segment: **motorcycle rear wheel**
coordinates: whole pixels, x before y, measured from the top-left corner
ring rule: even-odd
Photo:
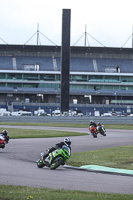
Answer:
[[[103,131],[101,131],[100,134],[104,136],[106,136],[106,133]]]
[[[55,157],[52,162],[51,166],[50,167],[51,170],[53,170],[57,168],[62,164],[64,163],[63,159],[60,157]]]

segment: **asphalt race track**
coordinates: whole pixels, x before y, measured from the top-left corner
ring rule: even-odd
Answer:
[[[79,170],[72,169],[66,166],[62,166],[55,170],[51,170],[48,168],[37,168],[36,164],[36,160],[40,157],[40,153],[45,150],[49,147],[53,146],[54,144],[63,140],[63,138],[43,138],[39,139],[12,139],[5,149],[0,149],[0,173],[1,171],[0,180],[0,184],[9,185],[16,185],[36,187],[43,187],[57,189],[61,189],[91,191],[103,192],[108,193],[133,194],[133,177],[120,175],[108,174],[104,174],[97,172],[90,172]],[[98,135],[98,138],[93,138],[91,135],[71,137],[72,141],[72,153],[77,152],[91,151],[92,150],[120,146],[133,144],[133,131],[113,130],[107,130],[107,136],[105,137]],[[88,129],[69,128],[69,132],[70,131],[88,132]],[[47,127],[34,127],[34,128],[51,130],[53,128]],[[58,127],[53,130],[63,130],[66,128],[58,128]],[[18,127],[21,128],[26,128],[26,127]],[[32,127],[27,127],[28,129]]]

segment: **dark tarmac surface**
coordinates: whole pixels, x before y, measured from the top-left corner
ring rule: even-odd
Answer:
[[[118,175],[110,174],[104,174],[93,172],[89,172],[80,170],[76,170],[65,167],[62,166],[55,170],[50,170],[49,168],[45,168],[39,169],[36,165],[36,160],[39,159],[41,152],[46,150],[46,149],[63,140],[63,138],[49,138],[27,139],[12,139],[5,149],[0,149],[0,170],[1,174],[0,179],[0,184],[11,185],[16,185],[36,187],[43,187],[57,189],[84,190],[82,191],[93,191],[109,193],[133,194],[133,177],[127,176]],[[77,152],[91,151],[91,150],[107,148],[133,144],[133,131],[115,130],[107,130],[107,136],[105,137],[98,135],[98,138],[93,138],[91,135],[71,137],[72,141],[72,153]],[[69,132],[70,131],[88,132],[88,129],[84,129],[69,128]],[[51,127],[34,127],[34,128],[51,130]],[[54,130],[64,130],[65,128],[56,127]],[[32,129],[33,127],[22,127],[28,129],[28,128]]]

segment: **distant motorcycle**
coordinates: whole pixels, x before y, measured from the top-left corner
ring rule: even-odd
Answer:
[[[89,128],[90,131],[94,138],[97,138],[97,134],[98,134],[97,130],[94,125],[91,125]]]
[[[0,137],[0,148],[4,149],[5,147],[5,140],[3,136],[1,134]]]
[[[64,145],[63,145],[61,149],[57,149],[50,153],[49,154],[44,160],[43,157],[44,153],[41,153],[41,157],[37,162],[38,169],[39,168],[43,168],[44,166],[48,167],[53,170],[57,168],[61,165],[64,165],[67,159],[69,159],[71,154],[70,149],[68,146]]]
[[[103,125],[99,126],[97,126],[97,132],[104,136],[106,136],[106,131]]]

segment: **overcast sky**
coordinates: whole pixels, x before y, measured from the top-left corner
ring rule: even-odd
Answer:
[[[37,44],[37,28],[39,23],[39,44],[44,45],[51,45],[55,44],[57,45],[61,45],[62,25],[62,9],[71,9],[71,46],[85,46],[85,26],[87,34],[86,45],[93,46],[119,47],[132,47],[133,18],[133,0],[67,0],[0,0],[0,44],[5,44],[5,42],[9,44]],[[48,40],[49,38],[53,43]]]

